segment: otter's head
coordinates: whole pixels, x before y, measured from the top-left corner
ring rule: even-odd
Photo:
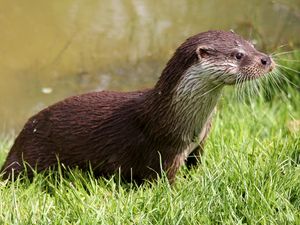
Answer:
[[[271,57],[261,52],[257,51],[251,43],[233,32],[219,31],[209,31],[200,33],[189,38],[178,48],[167,64],[155,88],[162,90],[169,89],[189,89],[190,86],[196,87],[205,81],[207,87],[210,84],[221,86],[220,85],[225,84],[230,85],[258,78],[270,72],[274,69],[275,65]],[[201,83],[198,79],[202,79]]]
[[[228,84],[234,84],[238,82],[255,79],[264,75],[272,71],[274,67],[274,63],[271,57],[261,52],[257,51],[251,43],[233,32],[217,31],[208,31],[194,36],[188,39],[185,43],[193,43],[198,60],[195,66],[202,70],[206,70],[214,75],[216,80]]]

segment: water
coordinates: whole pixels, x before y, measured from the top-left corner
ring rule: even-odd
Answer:
[[[123,91],[132,90],[153,86],[166,62],[176,47],[190,35],[211,29],[233,29],[245,37],[255,41],[260,49],[272,51],[278,46],[287,44],[294,47],[299,46],[300,22],[300,0],[278,1],[196,0],[168,0],[164,1],[148,0],[118,0],[106,1],[102,0],[46,1],[33,0],[21,1],[0,0],[0,79],[0,133],[14,130],[18,132],[29,116],[50,104],[71,95],[90,91],[107,89]]]

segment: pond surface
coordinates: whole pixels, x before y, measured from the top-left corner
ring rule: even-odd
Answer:
[[[71,95],[90,91],[107,89],[123,91],[150,87],[154,84],[165,64],[177,46],[189,36],[196,33],[212,29],[232,29],[243,36],[256,42],[260,49],[274,51],[279,45],[287,45],[293,47],[299,47],[300,21],[300,0],[276,1],[198,0],[168,0],[164,1],[148,0],[114,0],[110,1],[98,0],[70,0],[62,1],[56,0],[48,1],[32,0],[20,1],[0,0],[0,77],[0,133],[19,130],[29,116],[50,104]]]

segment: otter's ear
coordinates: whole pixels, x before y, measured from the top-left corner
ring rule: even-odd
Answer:
[[[210,46],[206,46],[205,45],[201,46],[198,46],[196,50],[197,55],[200,61],[202,58],[206,58],[210,56],[213,50]]]

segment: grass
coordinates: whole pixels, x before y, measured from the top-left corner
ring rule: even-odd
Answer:
[[[95,179],[88,174],[74,171],[63,178],[58,174],[46,176],[38,175],[33,182],[25,181],[17,181],[8,185],[4,181],[0,181],[0,224],[300,224],[300,133],[296,131],[290,131],[287,124],[294,119],[300,119],[300,93],[296,90],[291,90],[288,95],[284,94],[277,94],[269,103],[259,98],[248,103],[236,101],[231,90],[226,89],[219,105],[219,109],[214,121],[213,129],[206,144],[205,154],[202,159],[202,164],[190,171],[185,168],[180,169],[175,184],[171,186],[163,178],[156,183],[152,184],[146,183],[138,188],[132,184],[120,183],[114,179]],[[0,146],[0,163],[2,163],[12,143],[11,139],[3,139]]]

